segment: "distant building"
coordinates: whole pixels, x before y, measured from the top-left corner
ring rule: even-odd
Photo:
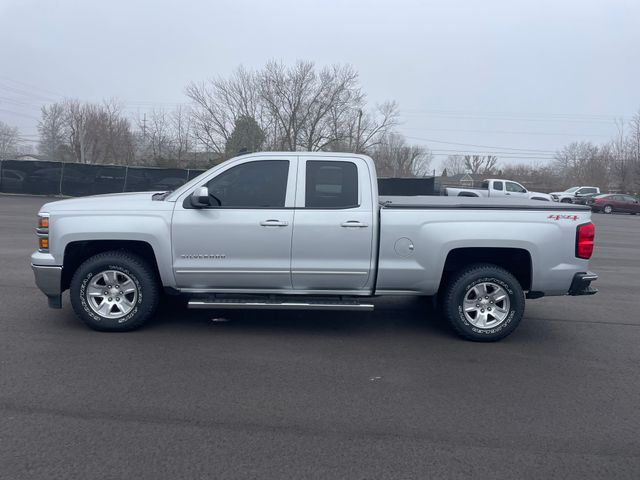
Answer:
[[[491,175],[481,174],[461,173],[463,174],[447,175],[446,174],[436,177],[436,184],[440,186],[440,188],[449,187],[455,187],[474,188],[479,187],[484,180]]]
[[[39,155],[31,154],[21,154],[23,155],[19,155],[15,156],[14,160],[25,161],[40,161],[45,160],[47,159]]]

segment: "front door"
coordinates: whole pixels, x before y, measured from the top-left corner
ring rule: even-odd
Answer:
[[[506,181],[506,190],[505,194],[512,197],[521,198],[528,198],[528,191],[522,186],[516,182]]]
[[[292,280],[294,289],[328,291],[334,290],[349,291],[360,291],[370,288],[372,263],[373,242],[375,229],[373,195],[371,188],[373,177],[365,161],[357,157],[335,157],[318,160],[311,157],[302,157],[299,165],[292,249]]]
[[[291,289],[290,260],[297,159],[274,159],[270,158],[263,160],[237,160],[204,184],[209,188],[211,208],[192,208],[188,198],[176,206],[172,223],[172,240],[175,278],[178,288],[223,289]]]

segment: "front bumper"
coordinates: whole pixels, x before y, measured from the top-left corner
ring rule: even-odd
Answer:
[[[575,274],[571,285],[568,294],[573,296],[584,295],[591,295],[596,294],[598,290],[590,286],[591,282],[592,282],[598,279],[598,277],[595,273],[591,272],[581,272]]]
[[[62,271],[62,266],[49,266],[31,265],[35,276],[35,282],[38,287],[48,298],[49,307],[54,308],[61,308],[61,297],[62,291],[61,287]]]

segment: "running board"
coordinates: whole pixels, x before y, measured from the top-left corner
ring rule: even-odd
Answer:
[[[352,301],[309,301],[305,302],[301,301],[281,301],[273,300],[263,301],[236,299],[198,299],[189,300],[187,308],[194,309],[264,309],[297,310],[346,310],[369,311],[374,310],[374,304],[362,303]]]

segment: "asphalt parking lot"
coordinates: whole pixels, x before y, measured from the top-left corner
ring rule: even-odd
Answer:
[[[91,332],[75,318],[66,295],[63,310],[48,310],[46,299],[34,285],[28,258],[35,245],[35,215],[44,198],[0,195],[0,479],[199,478],[640,478],[640,216],[594,214],[598,241],[591,269],[599,274],[599,294],[592,297],[558,297],[528,301],[524,322],[512,336],[496,344],[477,344],[458,339],[431,310],[427,301],[408,298],[378,301],[373,314],[234,311],[187,311],[177,302],[165,302],[156,320],[140,331],[120,335]]]

